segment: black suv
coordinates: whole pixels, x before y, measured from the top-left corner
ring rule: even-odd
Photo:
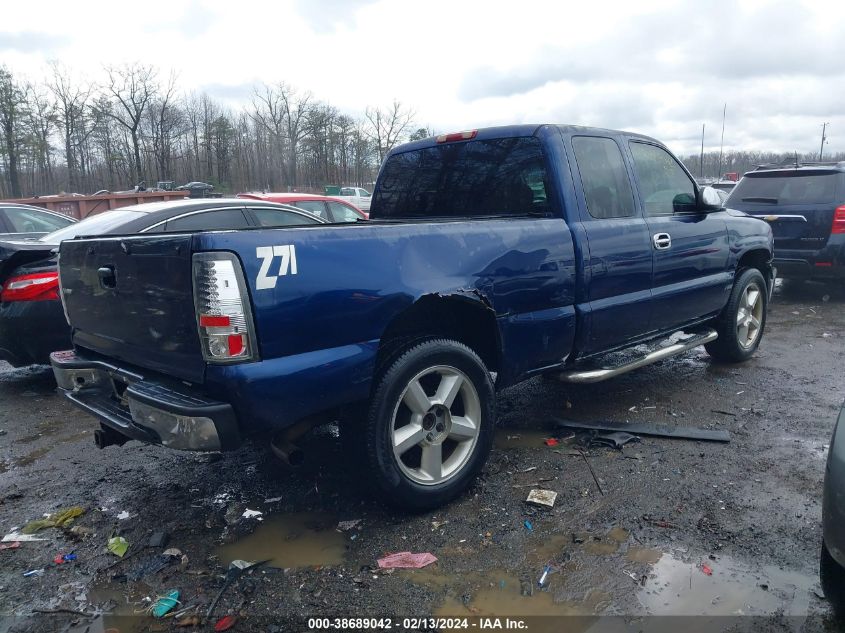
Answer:
[[[756,170],[746,173],[725,202],[726,206],[766,220],[771,224],[775,241],[774,264],[777,268],[779,276],[789,278],[845,279],[845,162],[799,163],[759,166]]]

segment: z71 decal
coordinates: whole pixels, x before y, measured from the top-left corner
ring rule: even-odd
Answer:
[[[256,253],[257,257],[262,260],[261,266],[256,281],[256,286],[257,290],[275,288],[278,277],[290,274],[297,275],[297,265],[296,254],[294,245],[281,245],[279,246],[256,247]],[[276,257],[280,258],[280,264],[276,272],[271,272],[271,268]]]

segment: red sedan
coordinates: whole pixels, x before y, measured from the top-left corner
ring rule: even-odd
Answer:
[[[351,204],[336,198],[319,195],[303,193],[240,193],[237,197],[280,203],[297,207],[320,217],[330,222],[352,222],[369,219],[369,215]]]

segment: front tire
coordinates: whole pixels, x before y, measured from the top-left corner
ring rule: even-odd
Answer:
[[[840,619],[845,619],[845,570],[830,554],[825,544],[822,543],[820,562],[820,580],[824,594],[830,603],[835,616]]]
[[[366,430],[367,461],[375,487],[382,499],[391,505],[416,511],[431,509],[449,502],[466,489],[482,468],[492,447],[495,418],[495,392],[489,372],[477,354],[467,346],[451,339],[434,339],[412,344],[380,373],[376,389],[370,404]]]
[[[765,326],[768,306],[768,294],[765,280],[759,269],[750,268],[739,271],[727,304],[714,325],[719,335],[718,339],[705,345],[707,352],[717,360],[734,363],[749,360],[759,346]]]

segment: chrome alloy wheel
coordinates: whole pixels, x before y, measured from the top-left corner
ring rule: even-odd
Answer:
[[[764,303],[761,288],[755,283],[751,283],[745,289],[739,303],[736,322],[737,332],[737,339],[740,345],[745,349],[752,347],[757,340],[761,333],[761,326],[763,315]]]
[[[481,402],[475,386],[463,372],[451,366],[432,366],[412,378],[402,393],[394,410],[391,427],[391,439],[395,459],[402,472],[414,482],[423,485],[435,485],[446,481],[457,475],[470,459],[478,439],[481,420]]]

